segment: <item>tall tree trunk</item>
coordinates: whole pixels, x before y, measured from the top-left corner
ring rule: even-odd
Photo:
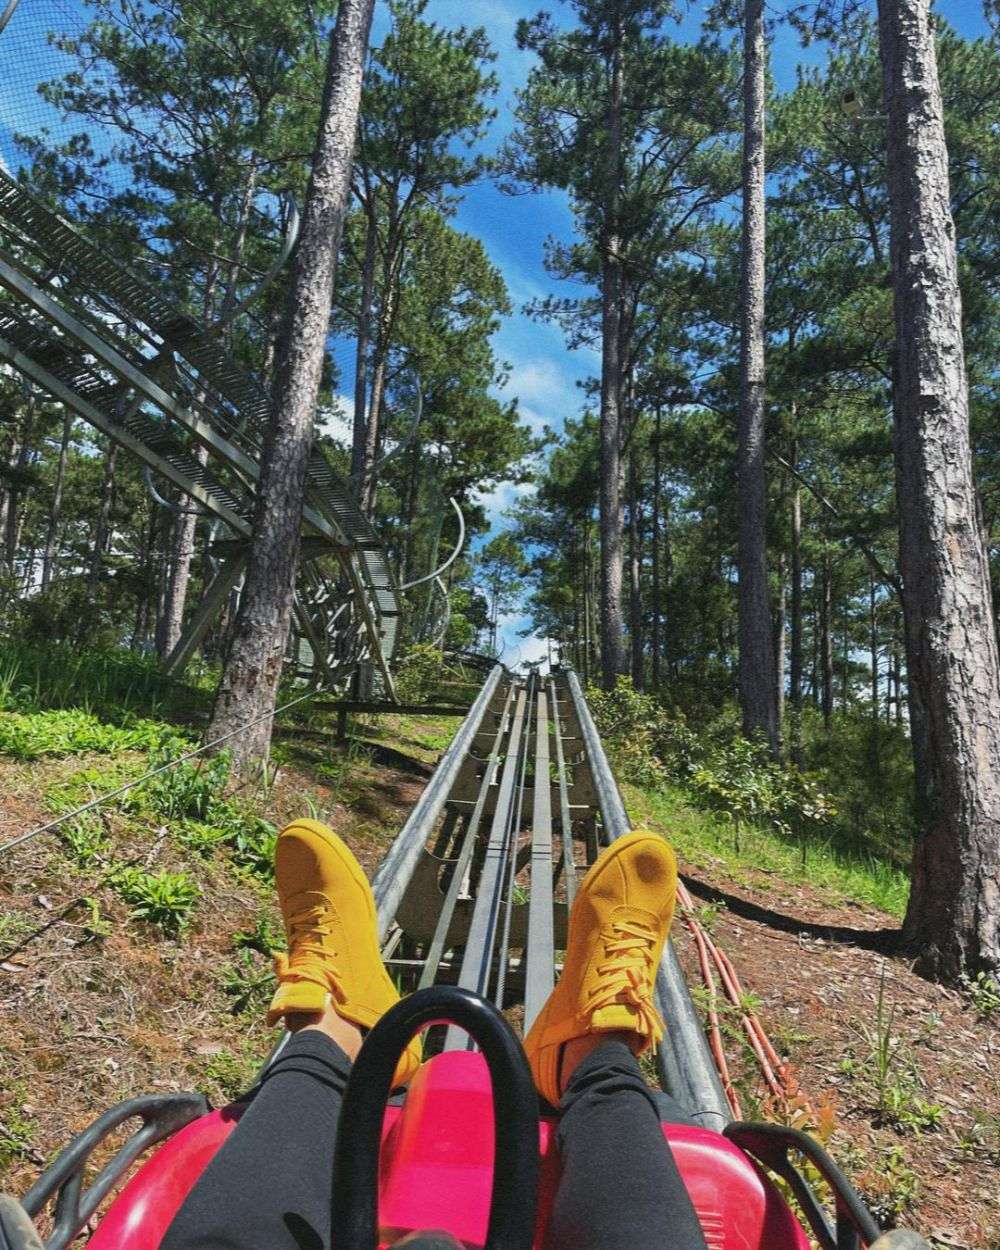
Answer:
[[[801,725],[803,663],[803,615],[801,537],[802,516],[801,511],[801,488],[796,478],[792,484],[791,507],[791,605],[789,673],[789,697],[792,709],[791,746],[792,757],[797,766],[802,766]],[[793,468],[797,468],[797,443],[793,441],[790,453],[790,462]]]
[[[633,435],[629,458],[629,544],[630,566],[630,597],[629,620],[631,651],[631,673],[633,685],[636,690],[643,690],[645,685],[644,676],[643,632],[641,590],[642,532],[640,509],[636,441]]]
[[[400,242],[387,259],[383,284],[382,301],[372,362],[372,379],[364,439],[360,499],[362,509],[368,517],[373,513],[377,494],[377,464],[384,435],[383,420],[389,358],[398,305],[398,286],[402,247]]]
[[[420,497],[421,461],[421,451],[420,442],[417,438],[408,452],[409,470],[405,487],[400,519],[403,536],[398,574],[398,583],[403,584],[417,574],[412,571],[415,557],[416,542],[415,527],[418,501]],[[436,567],[437,559],[436,554],[434,558],[422,572],[428,572]],[[438,528],[438,541],[441,536]]]
[[[661,683],[661,611],[660,560],[661,440],[661,408],[657,406],[655,416],[653,451],[653,488],[651,534],[651,590],[652,604],[651,627],[651,651],[652,683],[654,691],[659,691]]]
[[[832,616],[832,573],[829,552],[824,548],[822,558],[819,609],[819,653],[820,675],[820,702],[825,730],[829,732],[832,718],[834,694],[833,690],[834,680]]]
[[[211,739],[249,725],[228,743],[237,767],[244,768],[268,754],[272,725],[271,720],[290,627],[307,464],[312,442],[314,412],[320,384],[337,260],[349,194],[363,70],[375,0],[341,0],[331,41],[316,149],[285,313],[285,324],[271,416],[266,436],[251,548],[232,644],[225,665],[208,734]]]
[[[879,642],[876,585],[874,574],[870,569],[869,602],[869,639],[871,678],[871,708],[873,720],[877,722],[879,715],[880,700],[879,691]]]
[[[738,440],[739,691],[744,733],[763,733],[773,754],[779,753],[779,733],[775,700],[775,677],[766,555],[765,368],[765,50],[763,0],[746,0],[744,57],[743,211],[742,218],[740,401]]]
[[[42,564],[41,589],[43,593],[49,589],[52,575],[55,549],[61,515],[62,498],[66,464],[73,419],[68,407],[64,412],[60,445],[43,553]]]
[[[181,636],[191,566],[195,550],[196,530],[199,513],[193,501],[181,496],[180,511],[175,515],[170,565],[157,637],[157,650],[162,659],[170,655]],[[208,449],[198,443],[193,450],[194,459],[202,466],[208,463]]]
[[[849,669],[850,661],[850,627],[849,602],[845,599],[842,621],[841,674],[841,708],[845,713],[849,707],[850,677]]]
[[[942,103],[928,0],[878,0],[879,39],[888,127],[888,172],[896,335],[895,446],[908,679],[926,722],[929,803],[914,852],[911,893],[904,929],[924,972],[947,980],[980,967],[1000,974],[1000,674],[986,554],[978,521],[969,436],[968,384],[965,368],[954,225],[951,213]]]
[[[624,627],[622,603],[623,525],[621,490],[621,402],[622,398],[621,317],[622,282],[619,227],[622,109],[624,78],[623,53],[624,30],[620,13],[613,18],[613,46],[611,55],[608,118],[608,147],[606,157],[607,198],[605,209],[601,286],[602,354],[600,432],[600,481],[599,504],[600,542],[600,624],[602,684],[607,691],[614,688],[618,674],[624,670]]]
[[[786,630],[787,598],[785,557],[783,553],[778,558],[777,570],[778,584],[778,593],[774,612],[773,631],[775,687],[774,696],[779,734],[783,726],[785,697],[786,651]]]
[[[111,536],[111,515],[116,467],[119,448],[117,443],[110,442],[105,456],[104,469],[97,517],[95,527],[94,542],[87,582],[87,601],[92,604],[96,598],[104,565],[104,556],[110,544]]]
[[[584,639],[584,656],[583,675],[585,684],[589,684],[591,678],[593,645],[591,625],[591,557],[590,528],[589,522],[585,522],[583,527],[582,584]]]
[[[34,419],[36,407],[35,397],[32,393],[28,399],[20,425],[20,438],[15,434],[11,451],[10,462],[14,468],[14,476],[5,493],[5,511],[3,533],[4,561],[9,571],[13,576],[20,541],[20,534],[26,490],[23,485],[23,478],[31,459]],[[30,584],[30,569],[27,576],[27,584]]]
[[[373,304],[377,237],[373,205],[365,204],[366,224],[365,250],[362,266],[362,285],[356,331],[354,406],[352,440],[351,479],[355,497],[360,501],[364,475],[367,417],[369,347],[371,334],[371,321]]]

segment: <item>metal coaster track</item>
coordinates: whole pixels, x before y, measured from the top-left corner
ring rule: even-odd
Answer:
[[[499,665],[494,668],[373,880],[385,961],[406,991],[435,983],[458,984],[491,998],[502,1009],[523,1008],[523,1028],[530,1028],[558,976],[566,943],[567,918],[579,875],[606,844],[630,830],[630,822],[575,673],[513,677]],[[668,1029],[656,1059],[661,1082],[693,1120],[719,1130],[732,1118],[705,1036],[672,946],[668,942],[657,980],[657,998]],[[469,1044],[462,1031],[452,1027],[433,1044],[453,1050]]]
[[[0,163],[0,359],[127,450],[225,526],[233,539],[216,545],[223,558],[174,654],[166,661],[169,672],[181,670],[244,570],[270,402],[261,384],[234,362],[218,339],[180,311],[152,285],[115,260],[13,178]],[[303,564],[295,606],[297,641],[294,651],[300,673],[320,685],[340,685],[366,660],[376,667],[388,697],[394,698],[389,667],[398,638],[401,601],[380,539],[320,450],[314,449],[309,462],[303,525]]]

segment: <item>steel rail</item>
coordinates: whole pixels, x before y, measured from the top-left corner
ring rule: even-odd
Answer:
[[[458,898],[470,866],[484,810],[497,769],[502,743],[509,736],[514,689],[513,683],[508,690],[493,747],[487,760],[476,801],[465,832],[460,853],[455,862],[453,875],[444,899],[433,938],[427,952],[418,988],[424,988],[434,982],[444,950]]]
[[[732,1118],[701,1024],[672,943],[668,939],[658,972],[656,989],[658,1005],[667,1026],[666,1033],[656,1055],[658,1073],[666,1091],[674,1096],[688,1115],[699,1124],[720,1131]],[[601,815],[604,841],[609,843],[629,832],[632,827],[577,676],[571,669],[568,673],[568,684],[584,743]]]
[[[526,1034],[554,988],[554,870],[553,857],[549,736],[548,691],[540,681],[537,692],[535,754],[528,931],[524,1012],[524,1029]]]
[[[549,687],[554,731],[553,735],[556,755],[559,791],[560,817],[563,857],[563,874],[567,908],[571,908],[575,897],[577,884],[571,818],[569,809],[568,788],[559,705],[558,692],[554,679],[549,677]]]
[[[518,845],[520,833],[523,827],[523,810],[531,729],[531,712],[536,682],[536,674],[532,673],[528,680],[525,713],[526,730],[522,742],[516,809],[512,808],[513,818],[508,827],[507,895],[506,900],[503,932],[499,948],[497,983],[494,999],[495,1004],[502,1010],[506,985],[507,970],[512,957],[510,946],[510,938],[518,869]]]
[[[384,940],[435,823],[443,810],[463,762],[470,748],[505,671],[501,665],[494,665],[466,718],[446,751],[396,839],[375,873],[372,883],[377,909],[380,940]]]
[[[525,715],[526,691],[523,687],[518,691],[508,746],[488,841],[479,880],[471,927],[462,961],[459,984],[485,995],[492,955],[503,885],[514,796],[520,761]],[[447,1049],[456,1048],[450,1044],[455,1040],[450,1029]]]

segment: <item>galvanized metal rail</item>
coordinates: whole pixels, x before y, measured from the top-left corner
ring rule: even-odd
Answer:
[[[515,678],[497,665],[491,674],[374,879],[384,957],[404,989],[413,989],[435,983],[458,984],[491,998],[500,1008],[520,1015],[525,1031],[530,1027],[558,977],[566,941],[568,914],[580,876],[602,846],[631,829],[628,817],[579,683],[572,671]],[[668,945],[656,984],[668,1032],[656,1058],[661,1082],[694,1121],[719,1129],[731,1118],[698,1017],[672,947]],[[471,1043],[453,1026],[431,1043],[446,1049],[463,1048]]]

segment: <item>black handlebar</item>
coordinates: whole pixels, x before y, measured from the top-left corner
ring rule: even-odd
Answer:
[[[375,1250],[378,1244],[378,1167],[384,1111],[397,1062],[412,1037],[426,1025],[451,1022],[466,1031],[480,1047],[490,1072],[494,1106],[494,1169],[490,1216],[484,1250],[531,1250],[535,1226],[539,1165],[538,1101],[524,1051],[505,1019],[490,1002],[463,988],[434,986],[418,991],[392,1008],[372,1029],[356,1059],[344,1098],[335,1152],[332,1194],[332,1229],[337,1250]]]

